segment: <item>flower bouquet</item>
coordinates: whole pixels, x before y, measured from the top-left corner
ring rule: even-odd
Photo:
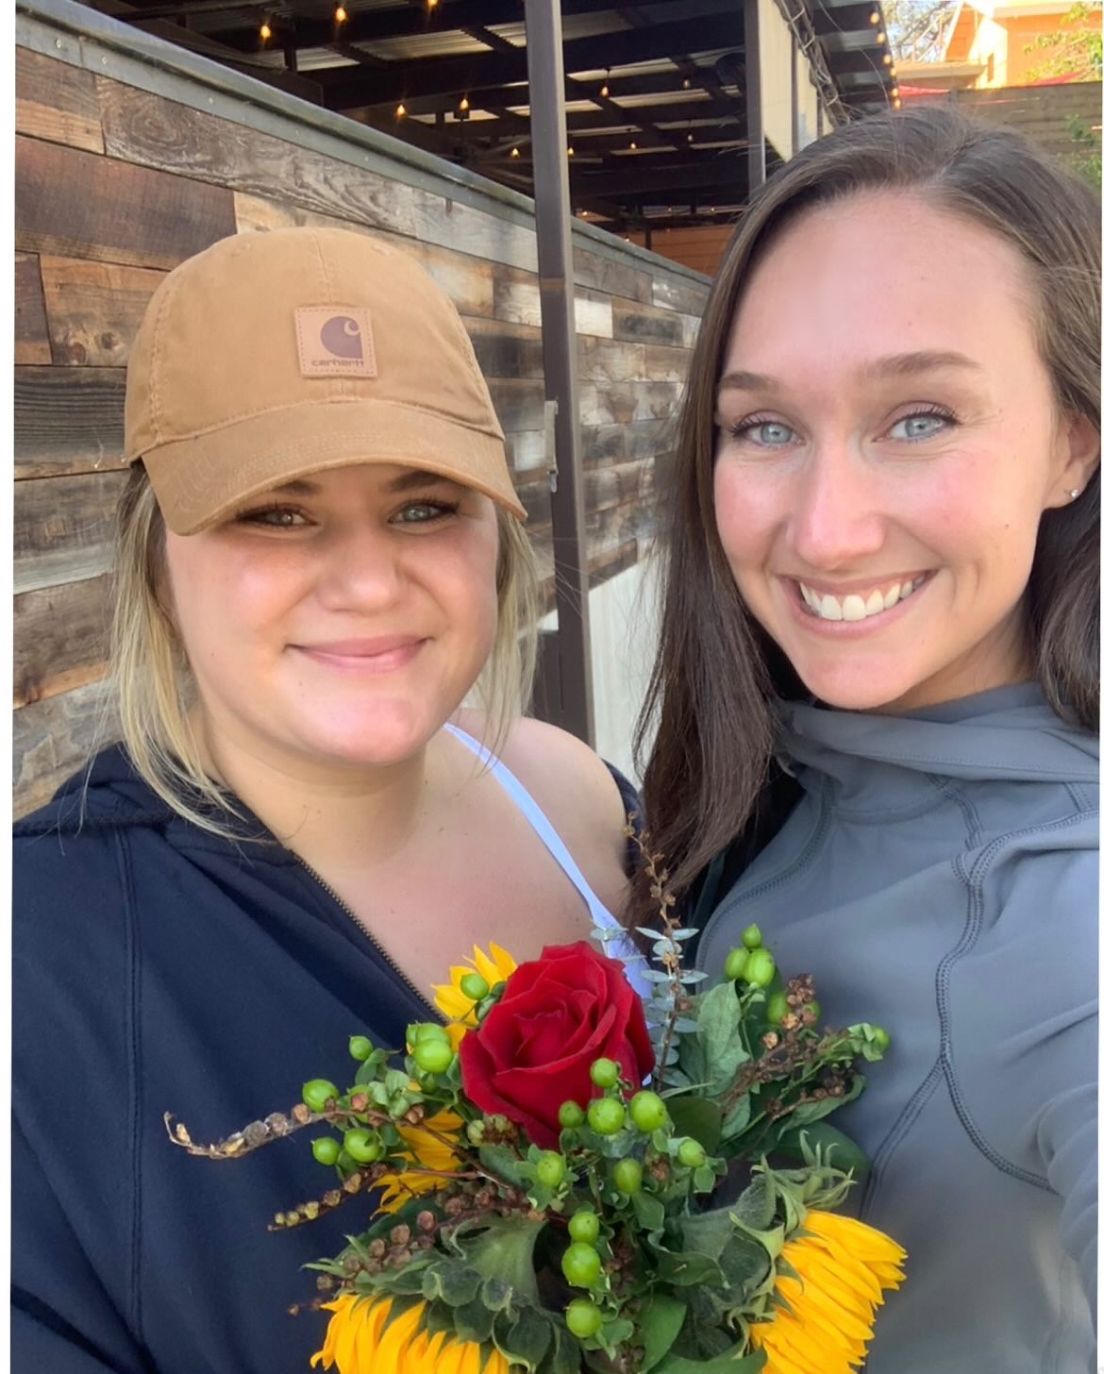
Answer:
[[[856,1063],[881,1059],[889,1038],[870,1024],[822,1030],[810,976],[783,981],[757,927],[750,926],[725,965],[726,980],[702,993],[703,974],[684,965],[683,943],[696,932],[681,927],[654,861],[648,860],[662,927],[637,932],[651,943],[652,966],[638,970],[652,991],[645,1000],[632,989],[621,964],[586,943],[546,948],[538,960],[519,966],[495,944],[452,972],[436,999],[445,1021],[411,1025],[399,1053],[354,1034],[348,1048],[357,1066],[349,1087],[322,1078],[304,1084],[301,1102],[211,1146],[194,1145],[183,1125],[165,1119],[174,1143],[211,1158],[233,1158],[306,1127],[327,1127],[312,1143],[315,1159],[334,1172],[331,1188],[274,1218],[278,1229],[299,1225],[367,1193],[374,1208],[339,1255],[317,1261],[318,1306],[331,1314],[322,1348],[311,1363],[346,1374],[581,1374],[581,1370],[623,1374],[843,1374],[861,1364],[884,1291],[900,1285],[904,1253],[890,1238],[834,1211],[866,1163],[854,1145],[825,1119],[864,1087]]]

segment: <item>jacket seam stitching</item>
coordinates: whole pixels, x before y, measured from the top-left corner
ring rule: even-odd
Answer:
[[[967,929],[959,943],[941,962],[937,975],[937,997],[941,1027],[941,1058],[955,1113],[974,1145],[985,1158],[1003,1173],[1050,1193],[1056,1193],[1045,1177],[1013,1163],[993,1148],[973,1120],[954,1071],[948,1001],[950,976],[956,964],[975,944],[981,929],[984,906],[983,884],[999,852],[1016,840],[1032,834],[1042,834],[1071,827],[1082,819],[1079,814],[1039,826],[1034,826],[997,837],[986,846],[968,870],[962,855],[956,855],[952,867],[968,892],[969,913]]]
[[[128,1072],[130,1079],[131,1119],[129,1123],[131,1184],[130,1259],[128,1279],[130,1320],[137,1339],[144,1345],[141,1285],[141,1189],[140,1166],[141,1134],[140,1080],[140,1048],[138,1030],[140,1023],[141,990],[139,938],[130,855],[125,834],[119,833],[116,841],[125,926],[125,943],[127,962],[126,1036],[128,1044]]]

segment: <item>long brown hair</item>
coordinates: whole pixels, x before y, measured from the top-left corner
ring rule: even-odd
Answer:
[[[735,839],[751,840],[770,815],[775,702],[806,694],[785,657],[751,617],[738,593],[719,541],[713,502],[715,392],[734,314],[752,267],[780,229],[806,210],[863,192],[893,189],[923,192],[933,203],[987,228],[1018,247],[1036,285],[1036,340],[1062,414],[1089,418],[1099,431],[1100,315],[1099,204],[1090,189],[1014,132],[974,122],[949,108],[928,108],[858,121],[807,147],[770,178],[743,215],[715,279],[692,362],[665,499],[664,581],[659,648],[636,737],[638,753],[656,729],[642,789],[652,849],[662,853],[672,892],[684,894],[709,862]],[[1025,602],[1037,676],[1054,709],[1071,722],[1097,730],[1099,686],[1099,470],[1078,500],[1043,515]],[[637,918],[651,907],[643,881],[633,908]]]

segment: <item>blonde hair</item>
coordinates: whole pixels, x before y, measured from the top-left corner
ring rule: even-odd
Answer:
[[[234,836],[229,820],[240,816],[229,793],[209,775],[191,720],[197,698],[194,680],[166,600],[165,524],[142,463],[134,464],[118,506],[116,524],[115,603],[112,628],[111,663],[123,742],[138,775],[179,815],[215,835]],[[495,644],[474,688],[487,717],[483,743],[494,753],[500,748],[512,721],[529,704],[535,668],[538,572],[531,544],[518,520],[498,509],[499,546],[496,579],[498,610]]]

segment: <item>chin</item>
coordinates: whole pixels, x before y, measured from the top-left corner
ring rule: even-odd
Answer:
[[[440,728],[439,722],[405,711],[384,713],[375,712],[370,719],[351,713],[337,714],[318,724],[318,730],[302,732],[301,747],[321,760],[327,758],[334,762],[352,767],[385,767],[399,764],[419,753]]]
[[[864,672],[850,667],[846,672],[819,671],[799,674],[808,691],[820,702],[840,710],[855,711],[874,711],[891,708],[915,690],[916,683],[902,678],[897,674],[883,676],[875,672]]]

